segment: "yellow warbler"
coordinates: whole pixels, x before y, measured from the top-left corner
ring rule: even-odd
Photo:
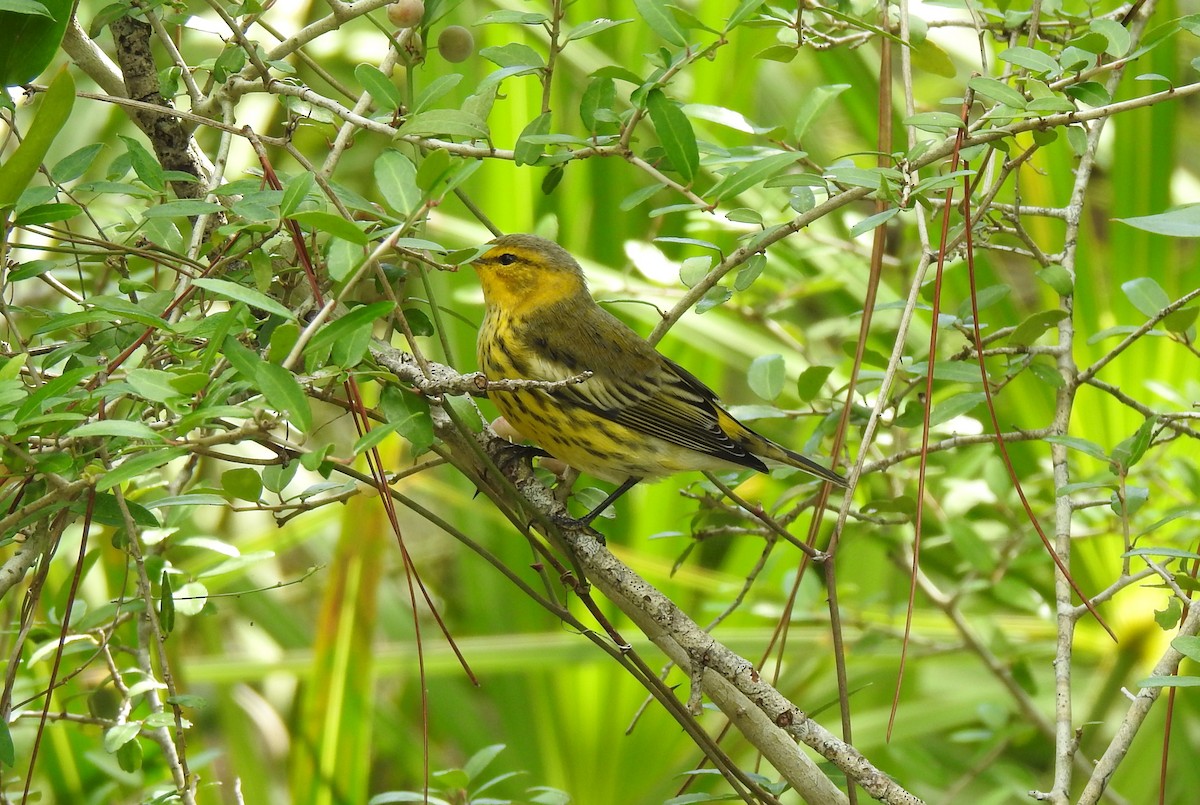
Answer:
[[[530,235],[514,234],[497,238],[475,263],[485,297],[486,313],[476,346],[480,369],[489,381],[508,379],[560,381],[591,373],[584,381],[550,389],[490,390],[488,395],[508,422],[522,435],[570,466],[619,485],[617,490],[582,520],[589,522],[636,482],[691,470],[720,470],[745,467],[767,472],[766,460],[796,467],[834,484],[846,486],[844,477],[754,432],[727,413],[713,391],[682,367],[663,356],[625,324],[595,303],[589,293],[581,267],[566,250],[553,242]]]

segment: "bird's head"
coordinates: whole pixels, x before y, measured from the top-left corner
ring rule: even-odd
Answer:
[[[536,236],[524,234],[513,234],[500,237],[491,242],[489,249],[472,263],[479,275],[486,303],[515,314],[538,309],[581,295],[587,298],[588,292],[582,269],[573,257],[558,244]]]

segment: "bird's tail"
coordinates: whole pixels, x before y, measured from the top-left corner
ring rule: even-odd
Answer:
[[[801,454],[788,449],[759,435],[762,445],[756,445],[752,448],[753,452],[763,458],[798,468],[819,478],[841,487],[849,486],[847,479],[841,475],[821,465]]]

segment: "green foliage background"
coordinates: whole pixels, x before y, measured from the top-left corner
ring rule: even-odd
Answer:
[[[194,141],[213,159],[228,145],[224,222],[189,254],[194,218],[145,214],[170,202],[169,180],[120,106],[81,94],[42,161],[51,176],[25,176],[6,216],[1,421],[6,515],[43,495],[62,499],[3,534],[9,561],[30,534],[67,517],[22,631],[22,586],[3,596],[13,761],[4,766],[3,797],[20,802],[50,674],[58,679],[31,781],[43,803],[154,802],[178,789],[152,728],[173,725],[136,686],[146,667],[171,674],[188,727],[180,734],[200,802],[384,803],[421,788],[428,765],[438,790],[552,803],[561,791],[581,805],[668,801],[701,754],[633,679],[415,509],[399,508],[404,547],[480,685],[472,686],[422,604],[417,641],[405,562],[377,498],[320,459],[337,457],[366,470],[335,379],[355,372],[374,405],[387,378],[350,347],[295,369],[311,398],[295,404],[291,381],[249,383],[221,335],[239,336],[252,362],[278,365],[305,322],[242,306],[216,291],[183,309],[183,327],[88,390],[90,374],[23,411],[37,388],[24,366],[53,376],[109,361],[144,330],[123,300],[155,316],[225,239],[264,238],[219,274],[297,313],[307,296],[292,243],[278,235],[280,195],[258,195],[262,168],[247,140],[199,124]],[[804,13],[804,41],[776,19],[796,13],[773,4],[620,2],[566,3],[564,31],[602,17],[624,22],[563,46],[549,84],[549,142],[521,136],[543,110],[543,72],[506,77],[485,122],[494,148],[543,147],[533,163],[452,153],[446,165],[465,174],[460,191],[405,217],[380,166],[390,148],[422,166],[432,150],[361,127],[330,177],[373,239],[399,224],[450,251],[489,240],[478,209],[502,232],[533,231],[555,238],[583,261],[597,297],[646,335],[684,295],[683,260],[732,252],[750,236],[805,213],[805,188],[754,185],[710,211],[658,209],[689,201],[673,186],[633,205],[631,196],[659,182],[638,160],[683,186],[683,164],[654,121],[637,126],[626,152],[590,157],[580,107],[596,75],[649,77],[682,50],[662,35],[676,26],[692,45],[722,44],[678,70],[661,88],[689,120],[701,156],[692,190],[705,197],[720,176],[783,148],[808,152],[789,172],[827,180],[876,167],[881,48],[876,7],[851,1]],[[899,380],[858,488],[837,561],[855,747],[905,787],[932,802],[1011,802],[1051,786],[1054,738],[1027,716],[1016,693],[1054,723],[1054,567],[1028,524],[993,444],[965,444],[930,454],[920,568],[953,603],[939,607],[918,593],[895,729],[886,739],[907,603],[918,461],[888,459],[920,444],[920,368]],[[1113,220],[1161,213],[1196,196],[1196,100],[1189,90],[1109,119],[1084,202],[1069,304],[1038,273],[1032,247],[1057,263],[1066,229],[1061,218],[990,211],[975,257],[980,289],[997,288],[980,317],[985,337],[1071,304],[1076,363],[1089,367],[1161,308],[1198,288],[1195,240],[1154,234]],[[769,248],[760,276],[734,274],[668,331],[659,348],[712,386],[775,440],[826,456],[848,382],[868,281],[872,234],[851,229],[876,209],[866,200],[843,206]],[[766,552],[758,525],[697,476],[634,489],[599,526],[615,553],[703,625],[749,588],[744,602],[713,631],[718,640],[757,662],[781,616],[791,624],[777,686],[797,704],[836,731],[838,694],[824,583],[810,568],[786,610],[801,554],[785,544]],[[1193,304],[1189,319],[1153,328],[1097,375],[1138,405],[1087,385],[1069,407],[1070,483],[1079,483],[1071,573],[1090,595],[1120,579],[1127,537],[1157,548],[1178,593],[1194,589],[1198,474],[1194,434],[1157,430],[1144,460],[1117,478],[1107,459],[1153,413],[1189,412],[1199,394]],[[1090,617],[1080,621],[1070,662],[1082,758],[1098,757],[1179,622],[1179,598],[1155,575],[1126,586],[1100,609],[1120,640],[1115,645]],[[407,107],[440,78],[462,77],[433,107],[459,110],[497,66],[495,49],[524,45],[546,58],[546,31],[508,14],[551,14],[548,2],[427,2],[428,42],[447,24],[471,26],[477,53],[456,65],[435,53],[390,77]],[[914,52],[916,111],[956,113],[973,70],[1029,90],[996,55],[1028,37],[1029,9],[990,0],[977,13],[999,31],[985,37],[986,67],[969,26],[939,26],[952,3],[914,12],[933,21]],[[915,199],[893,186],[877,195],[905,208],[887,223],[887,252],[845,459],[855,460],[921,252],[917,216],[940,227],[939,192]],[[472,271],[433,271],[401,255],[384,257],[425,354],[464,373],[471,372],[482,299]],[[264,147],[285,188],[301,188],[300,210],[339,212],[305,176],[332,152],[339,127],[328,112],[258,90],[238,99],[225,123],[291,141]],[[531,548],[461,472],[435,461],[395,486],[536,586]],[[394,33],[381,8],[319,36],[277,76],[352,108],[363,89],[357,65],[381,63]],[[1080,152],[1061,126],[1006,137],[1008,157],[1042,146],[1002,184],[992,204],[1067,208]],[[215,1],[149,5],[206,92],[243,67],[240,46],[211,34],[219,9],[249,21],[260,9]],[[1174,28],[1123,74],[1114,101],[1195,84],[1196,23],[1168,2],[1148,5],[1150,25]],[[1049,427],[1058,409],[1051,356],[1018,352],[988,357],[1005,432]],[[1165,802],[1192,802],[1199,787],[1200,701],[1184,686],[1174,700]],[[1166,701],[1154,709],[1111,784],[1125,802],[1156,802]],[[961,252],[946,267],[939,359],[969,372],[969,286]],[[784,474],[726,479],[802,537],[812,510],[802,480]],[[1117,4],[1042,3],[1038,49],[1056,55],[1088,35],[1091,18],[1118,19]],[[1010,446],[1032,508],[1049,531],[1062,490],[1051,475],[1049,444],[1039,439]],[[934,414],[950,411],[932,440],[992,429],[962,372],[935,383]],[[420,405],[410,395],[396,434],[379,445],[389,469],[423,463]],[[327,293],[346,287],[329,247],[342,228],[312,217],[303,226]],[[143,619],[130,539],[138,542],[160,617],[174,617],[160,657]],[[212,419],[184,420],[220,390],[245,438],[198,449],[197,433],[222,433]],[[329,14],[325,4],[285,3],[261,13],[272,28],[291,33]],[[76,434],[102,394],[114,401],[107,420],[170,424],[158,440],[111,425]],[[928,353],[930,284],[905,342],[904,359],[919,368]],[[81,2],[76,18],[111,53],[113,6]],[[178,439],[192,458],[103,479]],[[107,513],[94,516],[79,560],[87,486],[99,481]],[[151,514],[157,526],[130,530],[110,486]],[[350,304],[387,300],[376,274],[346,290]],[[5,114],[25,136],[45,136],[30,120],[44,97]],[[169,53],[156,41],[161,79],[189,106]],[[619,77],[612,111],[624,120],[642,102]],[[743,768],[755,769],[755,749],[731,732],[724,746]],[[285,441],[317,456],[264,471]],[[906,153],[901,77],[895,78],[896,153]],[[1144,489],[1145,504],[1114,513],[1109,495]],[[796,387],[807,367],[830,369],[817,394]],[[75,61],[65,69],[83,93],[104,93]],[[782,386],[761,375],[771,355],[783,356]],[[728,793],[718,776],[704,774],[691,791]],[[1063,332],[1047,319],[1033,343],[1052,346]],[[77,582],[66,647],[57,650],[64,611]],[[265,408],[293,426],[250,427]],[[723,218],[737,208],[762,217],[762,227]],[[368,115],[379,125],[400,120],[379,102]],[[732,110],[747,124],[711,122],[712,109]],[[277,42],[253,25],[246,34],[269,51]],[[753,9],[742,24],[721,33],[737,7]],[[666,678],[686,698],[689,679],[674,670]],[[918,137],[939,143],[953,131],[922,128]],[[49,477],[85,484],[68,497]],[[713,732],[724,723],[710,711],[700,721]],[[373,332],[406,346],[382,321]],[[141,735],[118,725],[147,718]],[[75,298],[117,299],[87,309]]]

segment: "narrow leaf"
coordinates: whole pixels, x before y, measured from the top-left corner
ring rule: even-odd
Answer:
[[[671,44],[683,48],[687,43],[683,30],[666,4],[663,0],[634,0],[634,4],[639,15],[656,34]]]
[[[294,313],[275,300],[256,290],[230,281],[213,278],[198,278],[193,280],[193,284],[218,296],[235,301],[243,302],[262,311],[289,319],[295,319]]]
[[[689,185],[694,180],[699,166],[699,156],[697,143],[690,121],[677,104],[666,96],[661,90],[655,89],[648,94],[647,103],[650,116],[661,143],[673,167]]]
[[[763,182],[781,172],[802,158],[803,154],[798,152],[781,152],[768,155],[741,168],[717,182],[706,194],[712,196],[715,201],[719,201],[736,196],[742,192]]]
[[[1152,233],[1176,237],[1195,238],[1200,237],[1200,205],[1189,206],[1154,215],[1114,219],[1120,222]]]
[[[52,143],[67,121],[75,100],[75,84],[70,72],[64,68],[51,84],[22,142],[0,166],[0,209],[13,205],[32,180]]]
[[[366,245],[368,241],[367,236],[357,224],[338,215],[321,211],[311,210],[296,212],[289,216],[290,219],[313,231],[325,233],[343,239],[360,246]]]
[[[386,110],[394,110],[403,105],[403,98],[400,92],[391,79],[375,66],[361,62],[355,67],[354,74],[359,83],[371,96],[379,108]]]
[[[258,365],[256,374],[259,387],[264,397],[270,405],[278,410],[289,414],[297,428],[306,432],[312,428],[312,414],[309,402],[300,385],[291,372],[279,365],[264,362]]]
[[[1036,74],[1043,74],[1056,75],[1060,70],[1058,63],[1047,54],[1025,46],[1016,46],[1002,51],[999,55],[1000,59],[1028,70]]]

